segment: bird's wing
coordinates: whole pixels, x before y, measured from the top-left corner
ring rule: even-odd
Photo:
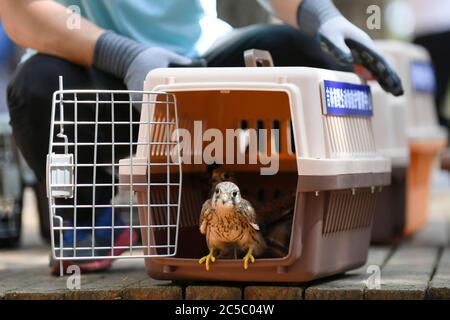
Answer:
[[[208,220],[208,217],[212,209],[211,204],[211,199],[209,199],[205,201],[202,207],[199,220],[200,231],[202,234],[206,234],[206,228]]]
[[[236,211],[244,216],[255,230],[259,230],[260,229],[256,219],[256,214],[254,209],[250,203],[250,202],[242,198],[236,209]]]

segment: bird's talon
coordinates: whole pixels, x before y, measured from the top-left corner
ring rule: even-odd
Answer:
[[[213,250],[211,250],[209,254],[205,256],[198,260],[199,264],[201,264],[205,263],[206,272],[207,270],[208,272],[210,268],[209,266],[210,262],[214,263],[216,259],[215,258],[213,254]]]
[[[248,261],[250,260],[251,263],[254,263],[255,261],[255,259],[253,255],[252,254],[252,250],[250,249],[246,255],[245,255],[243,259],[244,261],[244,269],[247,270],[248,268]]]

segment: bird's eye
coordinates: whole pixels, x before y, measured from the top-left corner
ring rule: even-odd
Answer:
[[[238,193],[236,191],[232,193],[233,197],[236,197]]]
[[[217,194],[219,194],[219,189],[216,189],[215,192]]]

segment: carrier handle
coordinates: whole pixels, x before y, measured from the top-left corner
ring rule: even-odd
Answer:
[[[256,49],[251,49],[244,51],[244,56],[245,66],[248,67],[273,67],[274,65],[272,57],[269,51]]]

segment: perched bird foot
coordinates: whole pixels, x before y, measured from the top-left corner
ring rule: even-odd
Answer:
[[[206,269],[206,271],[209,271],[210,267],[209,264],[215,262],[216,259],[213,254],[213,250],[211,250],[209,254],[203,257],[199,260],[199,264],[201,264],[205,263]]]
[[[255,261],[255,259],[253,255],[252,256],[252,251],[254,250],[250,249],[249,250],[246,255],[245,255],[243,259],[244,263],[244,269],[247,270],[248,268],[248,262],[250,259],[251,263],[254,263]]]

